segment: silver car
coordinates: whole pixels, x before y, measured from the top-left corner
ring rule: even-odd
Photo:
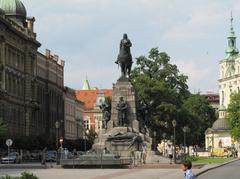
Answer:
[[[10,154],[1,158],[1,162],[2,164],[13,163],[21,163],[21,158],[18,152],[11,152]]]

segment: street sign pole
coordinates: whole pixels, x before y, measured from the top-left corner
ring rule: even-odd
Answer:
[[[8,164],[10,164],[9,157],[10,159],[10,145],[11,147],[13,143],[12,139],[7,139],[6,142],[6,144],[8,148]]]
[[[8,165],[10,162],[9,163],[10,152],[10,146],[8,146]]]

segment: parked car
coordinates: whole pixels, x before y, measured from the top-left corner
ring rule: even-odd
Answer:
[[[55,162],[57,158],[57,152],[55,151],[47,151],[46,156],[46,161],[49,162]]]
[[[1,158],[1,163],[5,164],[8,163],[21,163],[21,158],[18,152],[11,152],[10,154]]]

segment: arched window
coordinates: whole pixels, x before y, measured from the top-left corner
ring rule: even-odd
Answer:
[[[224,91],[222,91],[222,105],[224,105],[224,101],[225,99],[224,94],[225,96]]]

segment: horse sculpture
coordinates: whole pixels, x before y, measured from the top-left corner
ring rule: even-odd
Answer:
[[[130,75],[133,62],[130,48],[132,47],[132,43],[131,42],[128,38],[127,34],[125,34],[124,33],[123,38],[120,43],[120,52],[117,59],[116,64],[120,65],[121,69],[121,78],[126,78],[128,74],[128,78]]]

